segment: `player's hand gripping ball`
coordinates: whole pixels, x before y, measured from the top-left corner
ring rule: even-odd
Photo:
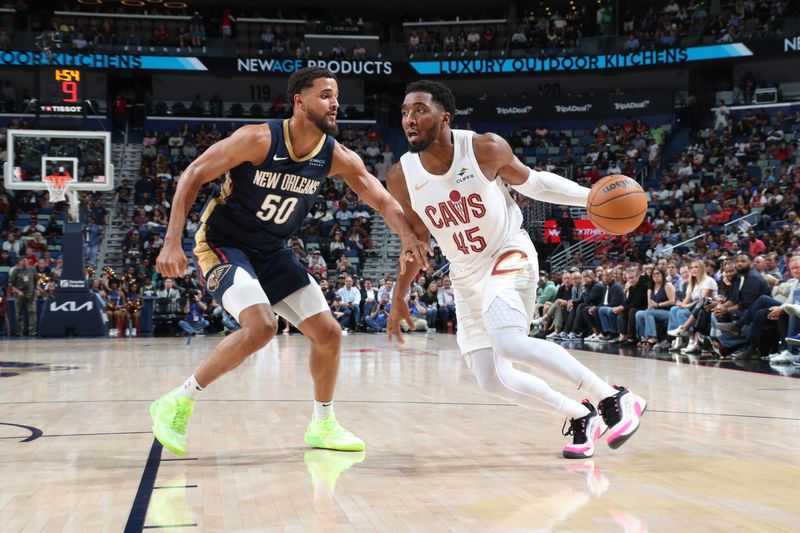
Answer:
[[[623,175],[609,175],[598,181],[592,188],[588,196],[587,209],[590,219],[597,228],[613,235],[621,235],[629,233],[638,227],[644,219],[647,212],[647,201],[643,188],[633,179]]]

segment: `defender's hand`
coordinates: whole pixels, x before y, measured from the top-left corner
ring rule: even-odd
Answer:
[[[400,274],[404,274],[407,264],[415,261],[420,264],[422,269],[428,269],[427,253],[433,255],[433,251],[428,243],[421,240],[412,234],[400,235],[401,243],[401,253],[399,259]]]
[[[180,244],[173,244],[169,245],[165,244],[158,256],[156,264],[157,271],[164,276],[169,277],[176,277],[181,275],[187,266],[188,260]]]

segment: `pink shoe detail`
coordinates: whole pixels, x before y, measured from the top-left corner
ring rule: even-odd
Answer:
[[[602,428],[599,426],[598,426],[595,431],[593,438],[593,441],[596,442],[598,441],[602,434]]]
[[[632,420],[629,420],[622,428],[614,432],[608,437],[607,441],[609,444],[621,436],[625,434],[625,433],[632,424]]]
[[[641,418],[641,416],[643,412],[642,405],[638,402],[636,402],[634,406],[634,410],[637,416],[637,417]]]
[[[572,445],[569,445],[565,446],[564,451],[572,452],[575,453],[582,454],[589,450],[591,447],[587,445],[577,445],[579,446]]]

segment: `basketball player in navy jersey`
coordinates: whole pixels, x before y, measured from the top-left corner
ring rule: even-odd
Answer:
[[[154,402],[150,408],[155,436],[163,445],[178,455],[186,454],[186,428],[198,393],[219,377],[242,363],[247,357],[267,344],[276,333],[276,312],[296,326],[311,342],[310,369],[314,384],[314,412],[305,434],[305,442],[312,447],[361,452],[366,444],[337,423],[333,410],[333,396],[339,365],[341,328],[330,312],[320,288],[285,243],[300,227],[318,196],[318,189],[327,176],[338,176],[368,204],[377,210],[401,239],[403,247],[400,270],[404,271],[407,261],[424,262],[428,244],[419,241],[404,218],[402,208],[367,170],[359,156],[333,139],[337,132],[338,87],[334,75],[325,68],[305,68],[289,76],[288,92],[295,107],[291,119],[269,121],[265,124],[243,126],[228,138],[217,142],[189,165],[178,181],[165,242],[157,261],[157,270],[164,276],[180,276],[188,264],[181,241],[184,222],[201,186],[226,173],[225,182],[204,208],[195,239],[194,260],[209,292],[242,327],[222,341],[184,384]]]
[[[566,458],[585,458],[594,455],[594,444],[607,429],[609,447],[618,448],[636,431],[647,402],[623,387],[611,387],[559,345],[527,336],[532,322],[539,268],[536,251],[527,233],[521,227],[523,214],[507,190],[508,185],[524,196],[561,205],[586,206],[589,190],[553,173],[533,171],[519,161],[506,141],[493,133],[478,135],[470,131],[450,129],[450,121],[455,114],[454,94],[443,84],[431,81],[419,81],[408,85],[402,109],[402,124],[410,149],[387,173],[388,190],[400,202],[419,239],[427,242],[432,234],[450,262],[450,276],[453,283],[458,326],[457,342],[480,387],[486,392],[527,408],[546,404],[569,419],[573,441],[562,449]],[[421,263],[398,274],[393,303],[388,328],[389,339],[400,336],[399,322],[404,318],[411,325],[409,309],[402,301]],[[585,392],[597,403],[600,412],[589,399],[579,403],[552,389],[544,380],[514,368],[512,362],[549,370]]]

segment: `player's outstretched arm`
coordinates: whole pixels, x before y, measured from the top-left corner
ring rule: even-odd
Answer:
[[[404,298],[417,274],[425,266],[414,257],[403,269],[401,264],[396,280],[393,297],[391,312],[387,324],[387,334],[390,341],[394,335],[400,344],[404,344],[400,327],[401,320],[405,320],[411,330],[415,329],[410,314],[409,308]],[[401,207],[405,218],[412,228],[417,238],[422,242],[429,243],[430,239],[430,233],[427,228],[412,207],[401,164],[396,162],[389,170],[387,174],[387,185],[389,193],[395,198]]]
[[[534,199],[555,204],[585,207],[587,202],[590,189],[583,187],[568,179],[547,171],[536,171],[523,164],[516,156],[506,140],[495,134],[487,133],[476,139],[474,143],[475,155],[482,167],[496,168],[496,175],[509,184],[519,193]]]
[[[407,263],[416,261],[427,267],[426,253],[433,253],[427,242],[418,239],[414,231],[404,216],[403,210],[399,204],[384,188],[378,179],[367,171],[362,160],[356,153],[338,143],[335,146],[333,162],[331,168],[331,174],[341,177],[353,191],[369,205],[378,211],[385,220],[388,226],[400,237],[402,246],[400,271],[405,271]]]
[[[199,190],[204,183],[212,181],[230,169],[244,162],[262,162],[269,150],[271,137],[269,127],[264,125],[249,125],[239,129],[230,136],[212,145],[188,166],[178,179],[176,191],[174,195],[164,245],[157,259],[157,269],[162,275],[172,277],[180,275],[186,267],[188,261],[182,249],[182,234],[187,215],[197,196]]]

